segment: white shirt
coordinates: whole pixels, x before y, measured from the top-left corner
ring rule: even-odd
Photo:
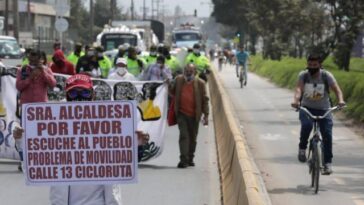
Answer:
[[[108,76],[108,79],[115,80],[131,81],[135,81],[137,80],[134,75],[133,75],[128,72],[126,72],[122,77],[117,71],[112,73]]]

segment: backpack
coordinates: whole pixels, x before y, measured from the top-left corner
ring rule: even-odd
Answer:
[[[330,105],[331,106],[333,105],[332,100],[330,96],[330,89],[328,80],[328,76],[327,72],[323,69],[321,69],[321,77],[324,83],[324,88],[327,93],[329,97]],[[309,73],[307,72],[305,72],[303,78],[303,83],[306,84],[308,82],[309,78]],[[304,95],[301,95],[300,102],[302,102],[303,96]]]

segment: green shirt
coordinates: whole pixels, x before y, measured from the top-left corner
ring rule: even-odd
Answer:
[[[75,67],[77,64],[78,60],[81,56],[85,55],[85,53],[81,51],[80,56],[78,56],[73,52],[67,56],[67,60],[73,64]]]
[[[151,65],[156,63],[157,57],[158,56],[154,56],[148,55],[150,56],[145,56],[144,59],[146,62],[147,66]]]
[[[112,67],[112,63],[108,57],[104,55],[103,58],[104,59],[99,60],[98,63],[100,67],[101,71],[101,74],[102,78],[107,78],[109,74],[109,72]]]
[[[141,60],[143,63],[144,66],[146,64],[144,60],[143,59],[139,59],[139,58],[135,60],[128,58],[127,59],[127,66],[128,72],[132,74],[136,77],[138,77],[138,76],[141,72],[143,68],[144,67],[140,67],[137,60]]]
[[[166,60],[165,64],[171,69],[173,76],[177,71],[181,70],[181,68],[180,64],[178,60],[175,56],[171,56],[170,59],[165,58],[167,59]]]
[[[192,63],[196,65],[197,71],[199,74],[210,67],[210,63],[208,58],[206,56],[202,55],[195,55],[193,52],[186,57],[185,64]]]

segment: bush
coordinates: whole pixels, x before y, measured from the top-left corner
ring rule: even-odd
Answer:
[[[359,66],[364,66],[364,60],[353,58],[350,66],[356,70],[351,72],[340,71],[334,63],[331,56],[323,63],[325,68],[332,72],[341,88],[342,89],[345,101],[348,103],[348,107],[344,110],[347,115],[361,122],[364,122],[364,103],[362,103],[364,99],[364,72],[356,72],[360,70],[363,71],[364,69]],[[297,82],[299,72],[305,69],[306,65],[306,60],[286,57],[279,61],[265,60],[260,56],[254,56],[252,59],[252,65],[250,70],[260,75],[268,78],[279,86],[293,89]],[[334,103],[338,102],[333,92],[331,94]]]

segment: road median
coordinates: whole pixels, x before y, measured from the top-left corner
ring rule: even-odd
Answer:
[[[219,165],[222,194],[222,200],[224,205],[237,204],[243,204],[256,205],[271,204],[268,196],[259,171],[257,169],[253,158],[246,143],[245,138],[239,127],[234,114],[233,106],[221,83],[221,82],[214,69],[210,74],[208,83],[211,97],[212,110],[214,117],[214,123]]]

